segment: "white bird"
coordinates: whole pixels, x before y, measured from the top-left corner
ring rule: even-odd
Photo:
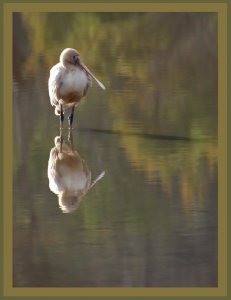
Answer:
[[[88,167],[86,162],[80,156],[76,150],[74,150],[72,145],[70,146],[63,141],[62,137],[58,136],[54,139],[55,147],[51,149],[48,164],[48,171],[49,187],[52,192],[58,195],[59,205],[63,212],[71,212],[77,209],[80,203],[82,197],[103,177],[105,173],[104,170],[93,182],[91,179],[91,173]]]
[[[72,127],[74,111],[75,107],[79,104],[80,100],[86,95],[88,89],[91,84],[91,77],[95,80],[101,88],[105,90],[105,87],[91,72],[80,59],[79,52],[76,50],[71,48],[67,48],[62,51],[60,58],[60,62],[53,66],[50,71],[50,75],[48,83],[48,87],[50,100],[52,106],[55,106],[55,114],[60,116],[60,127],[62,128],[64,117],[64,112],[67,108],[71,107],[71,112],[68,118],[69,124],[69,128]]]

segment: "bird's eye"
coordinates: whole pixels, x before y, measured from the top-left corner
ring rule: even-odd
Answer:
[[[79,60],[79,56],[77,55],[73,55],[73,60],[74,64],[77,64]]]

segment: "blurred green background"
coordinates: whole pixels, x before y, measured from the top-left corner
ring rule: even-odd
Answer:
[[[13,191],[14,211],[14,286],[53,286],[57,287],[82,286],[180,287],[187,286],[217,286],[217,83],[217,13],[13,13],[13,74],[14,134],[14,187]],[[87,163],[94,179],[103,170],[107,171],[105,177],[87,194],[77,210],[71,214],[63,214],[58,207],[57,198],[48,188],[47,165],[50,151],[54,146],[54,139],[59,133],[59,120],[49,102],[47,83],[50,68],[58,62],[60,53],[66,47],[77,48],[85,64],[107,87],[106,93],[94,84],[76,111],[73,134],[75,148]],[[63,135],[68,136],[66,128]]]

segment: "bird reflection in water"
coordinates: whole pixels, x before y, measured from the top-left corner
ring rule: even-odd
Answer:
[[[49,187],[52,192],[58,195],[59,206],[64,213],[74,212],[78,207],[80,203],[83,196],[103,177],[105,173],[104,170],[93,182],[92,179],[91,172],[88,167],[86,162],[80,156],[78,152],[74,149],[73,144],[73,138],[70,130],[68,138],[68,142],[66,143],[62,135],[55,137],[54,141],[55,147],[51,149],[48,164],[48,171]]]

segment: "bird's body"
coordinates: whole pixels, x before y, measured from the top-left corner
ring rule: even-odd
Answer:
[[[85,95],[91,83],[91,78],[86,72],[86,71],[77,66],[73,68],[64,68],[61,63],[57,63],[50,71],[49,86],[49,93],[51,104],[56,107],[55,113],[60,116],[60,105],[64,106],[63,107],[63,111],[70,107],[76,106]]]
[[[101,88],[105,89],[104,85],[100,82],[98,80],[80,60],[78,51],[72,48],[68,48],[63,50],[60,56],[60,62],[53,66],[50,71],[50,75],[48,85],[50,100],[52,106],[55,106],[55,114],[60,116],[61,124],[64,118],[63,114],[66,109],[70,107],[73,109],[69,117],[69,123],[70,128],[73,120],[74,107],[78,105],[80,101],[86,94],[88,89],[91,84],[91,78],[94,78],[100,86]]]
[[[76,209],[79,204],[81,198],[88,190],[91,184],[91,173],[86,163],[80,156],[77,151],[72,149],[65,143],[62,144],[62,152],[60,152],[60,137],[55,137],[55,147],[51,149],[50,156],[48,164],[48,172],[49,184],[50,190],[54,193],[58,195],[59,199],[59,203],[62,210],[68,212]]]
[[[104,176],[104,172],[100,174],[95,181],[92,182],[92,178],[91,173],[86,162],[82,159],[77,151],[73,149],[73,145],[69,145],[63,141],[61,137],[57,136],[55,139],[55,147],[51,149],[48,164],[48,171],[49,187],[52,192],[58,195],[60,208],[61,208],[63,212],[70,212],[75,210],[79,206],[81,199],[91,188],[94,184]]]

